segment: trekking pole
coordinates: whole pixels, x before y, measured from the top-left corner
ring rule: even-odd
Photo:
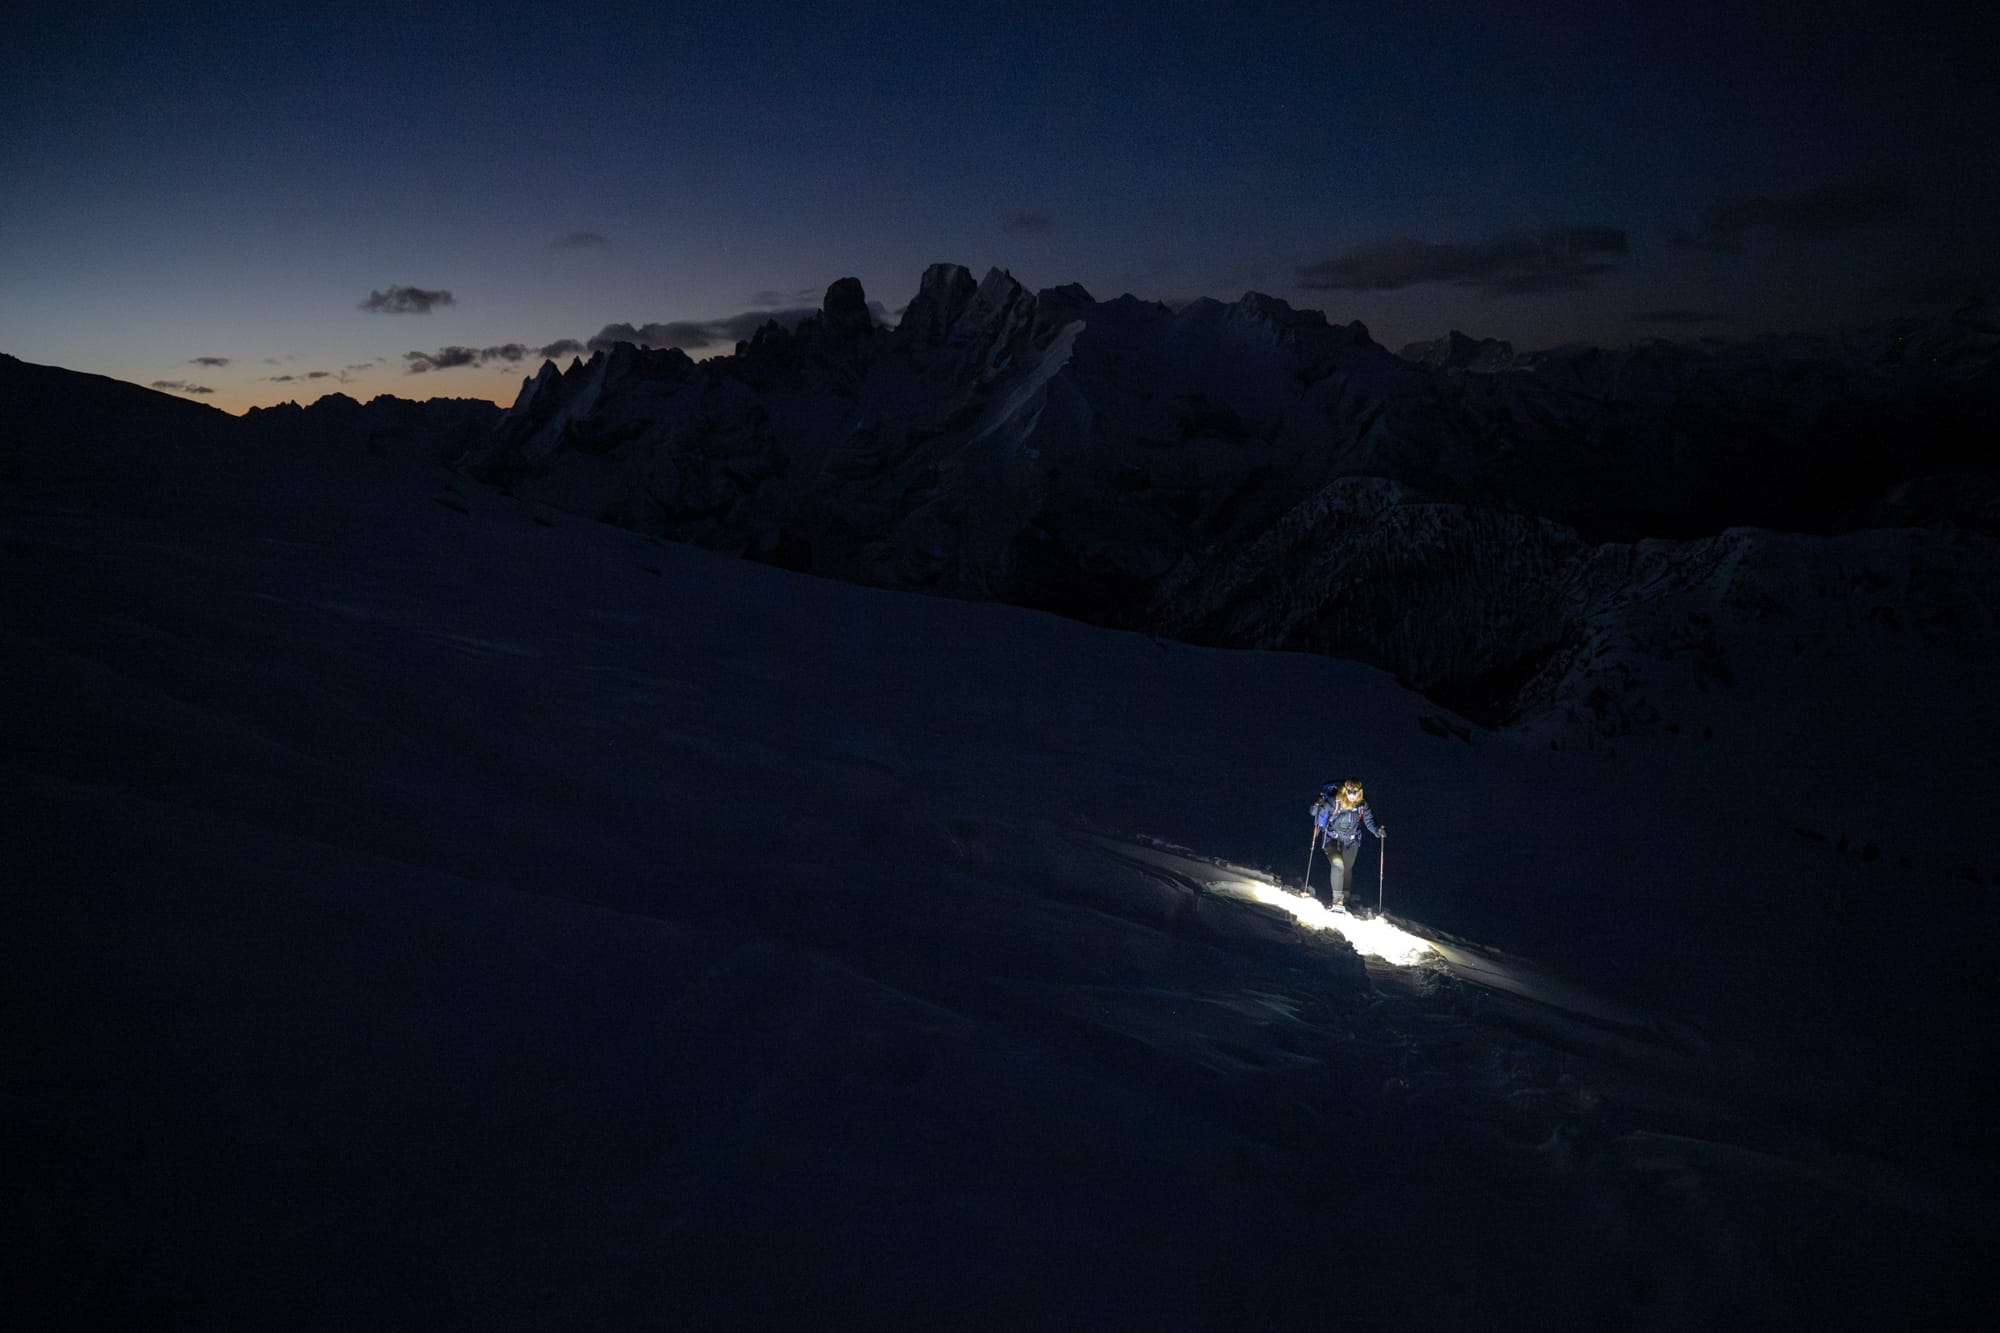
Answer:
[[[1302,887],[1304,892],[1309,896],[1311,895],[1310,880],[1310,869],[1314,852],[1317,844],[1317,831],[1316,828],[1309,842],[1308,857],[1305,875]]]
[[[1386,867],[1386,839],[1378,835],[1378,846],[1380,853],[1378,864],[1378,918],[1382,915],[1384,895],[1384,886]]]

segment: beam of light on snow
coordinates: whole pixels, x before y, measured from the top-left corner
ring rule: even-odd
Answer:
[[[1315,929],[1330,929],[1342,935],[1359,953],[1401,966],[1411,966],[1436,951],[1429,942],[1380,918],[1363,919],[1329,909],[1315,899],[1259,881],[1240,879],[1218,883],[1215,888],[1284,910],[1305,925]]]

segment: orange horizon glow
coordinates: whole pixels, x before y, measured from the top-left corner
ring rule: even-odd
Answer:
[[[387,367],[374,372],[329,373],[313,380],[298,376],[289,382],[273,383],[266,377],[231,384],[227,373],[193,367],[168,379],[139,373],[92,371],[171,397],[210,406],[238,418],[250,410],[274,407],[290,402],[309,407],[327,395],[341,394],[364,404],[382,395],[421,402],[432,398],[479,399],[493,402],[504,409],[516,400],[524,378],[531,378],[542,364],[538,361],[524,371],[511,366],[504,377],[490,367],[457,369],[411,374]],[[210,392],[200,393],[170,386],[175,382],[209,387]]]
[[[419,402],[434,398],[486,400],[504,409],[513,405],[525,380],[533,379],[544,363],[542,358],[532,357],[500,367],[488,364],[413,373],[391,364],[339,371],[294,370],[265,363],[214,368],[183,364],[166,373],[67,366],[59,368],[106,376],[156,392],[217,408],[239,418],[250,410],[274,407],[290,402],[309,407],[327,395],[342,394],[364,404],[382,395]],[[696,362],[733,354],[734,345],[689,352]],[[198,393],[175,385],[206,387],[210,392]],[[554,359],[559,368],[568,369],[569,357]],[[245,380],[241,371],[266,371]]]

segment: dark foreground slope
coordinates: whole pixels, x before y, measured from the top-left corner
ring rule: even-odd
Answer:
[[[1970,1276],[1995,1181],[1976,1085],[1993,901],[1979,854],[1977,793],[1904,804],[1892,728],[1855,708],[1896,648],[1797,678],[1784,707],[1754,671],[1716,705],[1714,738],[1635,736],[1617,758],[1421,728],[1434,709],[1372,669],[1303,655],[1202,651],[1014,609],[860,589],[644,539],[390,456],[276,455],[254,440],[105,433],[49,447],[15,414],[2,432],[0,666],[15,696],[0,754],[7,1005],[17,1035],[7,1097],[23,1132],[12,1256],[43,1327],[1750,1327],[1934,1325],[1990,1297]],[[1364,773],[1395,839],[1387,892],[1407,917],[1536,957],[1536,969],[1471,945],[1407,970],[1374,963],[1237,895],[1268,864],[1297,874],[1304,797],[1333,763]],[[1893,729],[1991,760],[1991,721],[1949,713],[1977,696],[1940,667]],[[1860,770],[1894,774],[1867,802],[1826,801]],[[1197,850],[1185,855],[1098,833],[1137,829]],[[1837,736],[1799,720],[1848,714]]]

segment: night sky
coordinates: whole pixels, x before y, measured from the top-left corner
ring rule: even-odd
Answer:
[[[939,6],[345,5],[314,15],[275,5],[43,6],[11,21],[0,67],[0,352],[190,393],[229,410],[322,394],[511,397],[540,360],[626,327],[699,356],[726,351],[769,311],[815,305],[830,280],[854,274],[891,319],[933,261],[1005,267],[1031,288],[1078,280],[1101,300],[1126,292],[1171,302],[1257,290],[1366,324],[1390,348],[1455,327],[1519,346],[1848,328],[1962,299],[1992,281],[1999,111],[1994,34],[1966,5],[1805,6],[1749,17],[1733,6],[1226,5],[963,3]]]

